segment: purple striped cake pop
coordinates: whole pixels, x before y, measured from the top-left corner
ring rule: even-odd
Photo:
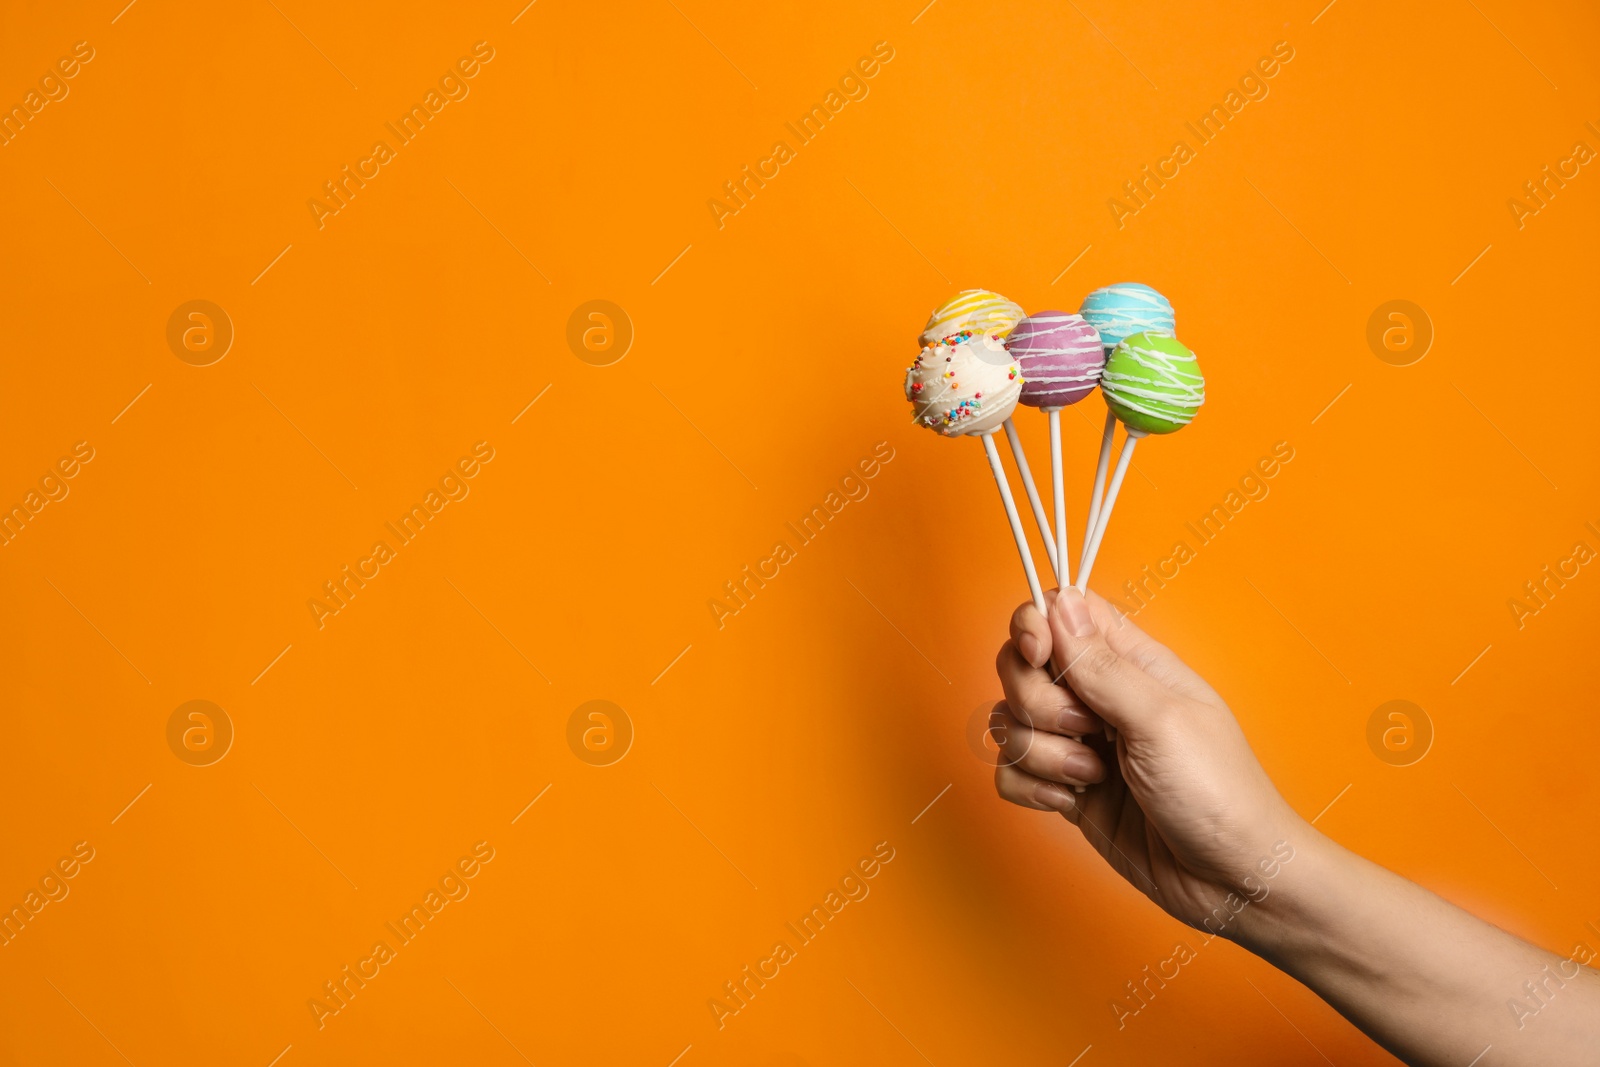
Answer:
[[[1024,383],[1019,403],[1042,409],[1060,408],[1079,401],[1092,392],[1101,377],[1106,358],[1101,338],[1096,329],[1080,315],[1048,310],[1023,318],[1005,340],[1006,347],[1021,367]]]

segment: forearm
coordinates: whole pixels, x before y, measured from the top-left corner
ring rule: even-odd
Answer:
[[[1304,824],[1293,862],[1285,865],[1266,896],[1240,913],[1235,940],[1306,984],[1361,1029],[1410,1065],[1465,1067],[1492,1045],[1494,1052],[1485,1063],[1544,1067],[1592,1061],[1600,1047],[1600,973],[1579,965],[1593,958],[1593,952],[1579,952],[1574,960],[1542,950],[1480,920],[1422,888],[1346,850]]]

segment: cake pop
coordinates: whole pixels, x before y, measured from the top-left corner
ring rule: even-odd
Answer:
[[[924,347],[905,374],[904,391],[919,424],[944,436],[979,436],[983,442],[991,472],[997,484],[1036,607],[1045,612],[1043,594],[1012,494],[993,440],[994,433],[1006,424],[1021,395],[1023,381],[1020,369],[998,341],[985,335],[975,336],[963,330]]]
[[[935,344],[945,338],[963,332],[1001,338],[1009,334],[1023,315],[1022,307],[1002,296],[989,290],[974,289],[963,291],[931,313],[919,338],[919,344],[924,347]]]
[[[1125,337],[1133,333],[1153,331],[1173,332],[1175,320],[1172,305],[1161,293],[1143,283],[1125,282],[1096,289],[1085,297],[1079,312],[1099,332],[1108,354]]]
[[[962,332],[923,348],[906,372],[905,395],[913,405],[916,422],[945,436],[984,435],[997,431],[1014,408],[1024,387],[1019,367],[999,342]]]
[[[931,313],[919,340],[924,347],[962,333],[1003,341],[1024,316],[1020,306],[1000,294],[988,290],[974,289],[963,291]],[[1053,571],[1061,578],[1064,562],[1059,560],[1056,542],[1017,431],[1008,418],[1004,424],[1007,438]],[[1014,360],[1006,351],[989,346],[981,346],[978,355],[1009,365]]]
[[[1204,380],[1194,353],[1168,333],[1141,332],[1125,337],[1107,359],[1100,383],[1109,411],[1126,426],[1127,435],[1097,521],[1086,538],[1085,552],[1077,583],[1078,591],[1084,591],[1137,441],[1148,434],[1172,434],[1190,423],[1205,399]]]
[[[1170,334],[1175,330],[1175,315],[1171,304],[1162,294],[1142,283],[1123,282],[1096,289],[1086,296],[1079,312],[1100,334],[1107,356],[1128,335],[1141,332],[1162,332]],[[1099,518],[1113,443],[1116,416],[1108,409],[1104,426],[1086,527],[1084,550],[1087,555],[1088,540]]]
[[[1060,587],[1070,584],[1059,415],[1062,408],[1085,398],[1095,388],[1105,362],[1105,350],[1097,331],[1083,316],[1050,310],[1038,312],[1021,320],[1006,339],[1006,347],[1021,367],[1024,381],[1020,403],[1041,409],[1048,416],[1052,467],[1055,543],[1052,559]],[[1014,441],[1012,446],[1020,452],[1020,445]],[[1008,433],[1015,433],[1008,423]]]

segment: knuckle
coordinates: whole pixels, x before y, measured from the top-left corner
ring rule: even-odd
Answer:
[[[1071,691],[1058,686],[1061,695],[1053,701],[1050,710],[1050,724],[1052,732],[1064,734],[1079,733],[1084,730],[1087,719],[1080,703]]]
[[[1084,656],[1085,664],[1090,672],[1096,674],[1107,674],[1113,672],[1121,661],[1118,655],[1107,646],[1101,645]]]
[[[1053,712],[1048,728],[1048,733],[1065,738],[1069,738],[1077,734],[1081,734],[1085,727],[1080,724],[1080,716],[1070,709],[1058,709]]]
[[[1035,725],[1037,717],[1035,709],[1030,705],[1033,702],[1019,699],[1010,708],[1012,718],[1018,723],[1031,727]]]
[[[1025,762],[1032,748],[1033,732],[1029,727],[1012,722],[1008,723],[1002,735],[996,739],[999,750],[997,757],[997,765],[1007,768],[1013,768]]]

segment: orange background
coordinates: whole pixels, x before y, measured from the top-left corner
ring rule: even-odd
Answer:
[[[1110,874],[1064,821],[1000,803],[968,735],[974,709],[998,696],[991,661],[1024,586],[979,447],[911,427],[899,383],[926,312],[960,287],[992,286],[1031,309],[1072,308],[1095,285],[1138,278],[1165,291],[1209,378],[1209,403],[1191,429],[1142,447],[1094,578],[1108,595],[1159,558],[1279,440],[1296,458],[1138,617],[1226,695],[1288,801],[1332,836],[1553,950],[1600,943],[1600,862],[1568,834],[1594,810],[1594,654],[1600,583],[1587,566],[1521,628],[1506,602],[1600,524],[1594,444],[1593,261],[1600,179],[1587,167],[1521,228],[1505,203],[1600,121],[1591,5],[1246,3],[1229,12],[1092,0],[1070,5],[594,3],[215,5],[7,5],[0,100],[17,103],[81,39],[96,55],[0,154],[6,359],[0,371],[0,503],[18,503],[79,440],[96,456],[0,555],[6,658],[1,899],[18,903],[78,840],[97,854],[0,956],[0,1062],[297,1064],[375,1062],[731,1064],[1387,1062],[1313,994],[1226,943],[1207,946]],[[479,440],[496,450],[470,489],[320,630],[307,604]],[[321,229],[306,205],[479,40],[495,49],[469,88]],[[896,850],[870,887],[719,1031],[707,1004],[880,841]],[[480,840],[496,850],[470,887],[320,1030],[308,1004]],[[1281,40],[1295,50],[1269,87],[1119,230],[1107,204]],[[895,459],[720,631],[707,603],[885,440]],[[895,57],[720,230],[707,205],[882,40]],[[1364,339],[1371,311],[1397,297],[1425,308],[1437,338],[1415,366],[1381,363]],[[220,363],[192,367],[167,348],[167,318],[191,298],[225,308],[237,337]],[[1424,708],[1437,737],[1420,763],[1390,767],[1367,748],[1367,718],[1391,698]],[[225,708],[237,737],[220,763],[186,766],[165,740],[172,710],[196,698]],[[591,298],[622,306],[637,335],[621,361],[594,367],[567,348],[567,317]],[[621,762],[591,767],[567,746],[568,717],[591,698],[622,707],[636,735]],[[1103,409],[1095,397],[1064,417],[1075,544]],[[1182,939],[1200,955],[1121,1031],[1110,1003]],[[1036,469],[1047,469],[1042,418],[1021,413]]]

